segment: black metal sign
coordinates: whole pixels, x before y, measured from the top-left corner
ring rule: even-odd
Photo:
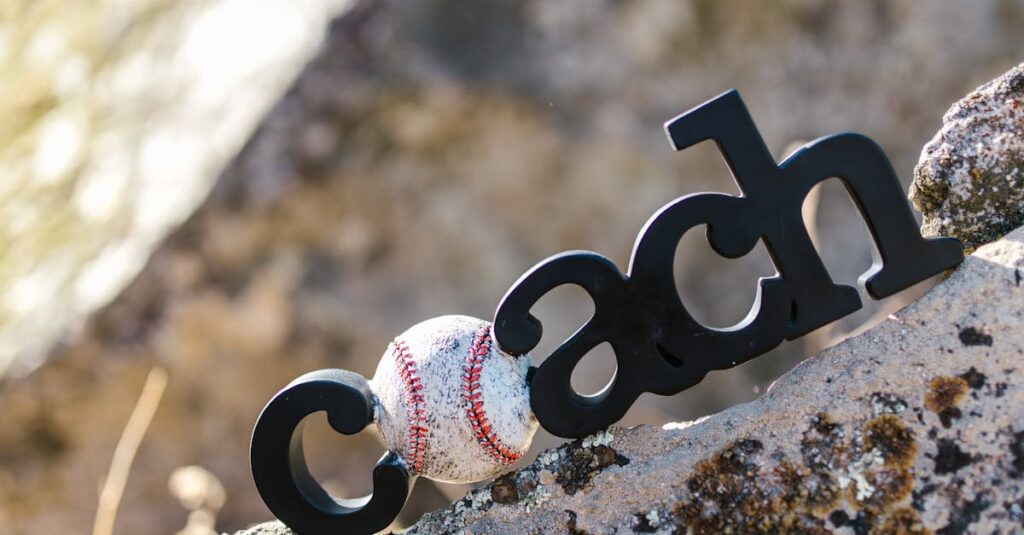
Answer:
[[[715,140],[743,194],[739,197],[718,193],[702,193],[681,197],[656,212],[638,236],[627,275],[623,275],[610,260],[592,251],[563,253],[543,261],[516,282],[498,307],[493,329],[500,347],[512,354],[526,353],[540,341],[543,326],[528,311],[542,296],[557,286],[574,283],[587,291],[594,303],[595,315],[541,364],[531,382],[531,403],[544,429],[563,437],[582,437],[616,422],[643,391],[670,396],[696,384],[711,370],[727,369],[862,308],[856,288],[834,284],[812,243],[801,216],[802,201],[817,183],[835,176],[841,179],[865,221],[881,258],[861,278],[872,298],[884,298],[960,263],[963,247],[953,238],[922,239],[897,177],[882,149],[867,137],[849,132],[822,138],[803,147],[779,165],[775,163],[737,91],[730,91],[666,123],[666,130],[677,151],[706,140]],[[763,241],[779,274],[761,280],[753,308],[742,323],[726,330],[703,326],[691,316],[677,294],[672,267],[676,246],[685,231],[706,224],[709,244],[719,255],[730,258],[742,257]],[[605,341],[613,347],[619,369],[611,384],[597,396],[581,396],[569,385],[573,369],[587,352]]]
[[[640,232],[626,274],[605,257],[593,252],[567,252],[547,259],[519,278],[498,306],[493,328],[497,343],[505,352],[516,355],[531,351],[541,339],[542,325],[529,311],[551,289],[570,283],[582,287],[594,302],[594,315],[532,372],[530,404],[542,427],[561,437],[582,437],[618,421],[644,391],[670,396],[698,383],[709,371],[730,368],[861,308],[861,301],[855,288],[834,283],[812,244],[800,212],[805,197],[816,184],[833,177],[840,178],[862,215],[880,256],[862,280],[872,298],[881,299],[957,265],[963,258],[961,243],[951,238],[923,239],[894,171],[882,149],[867,137],[846,132],[809,143],[778,165],[772,157],[737,92],[733,89],[666,123],[666,130],[676,151],[710,139],[717,144],[743,194],[700,193],[679,198],[659,210]],[[343,434],[354,434],[374,421],[374,396],[363,376],[343,370],[319,370],[296,379],[267,404],[254,429],[251,448],[252,471],[259,492],[274,514],[300,534],[368,533],[384,529],[401,511],[415,478],[400,458],[389,451],[373,472],[374,494],[357,500],[338,500],[329,496],[309,473],[302,448],[302,422],[307,415],[326,410],[331,427]],[[709,243],[720,256],[738,259],[763,242],[777,270],[776,276],[761,278],[755,303],[747,317],[736,326],[720,330],[702,325],[692,317],[676,291],[673,272],[674,251],[684,232],[705,224]],[[618,369],[610,385],[594,397],[574,392],[570,380],[574,368],[588,352],[605,341],[614,349]]]

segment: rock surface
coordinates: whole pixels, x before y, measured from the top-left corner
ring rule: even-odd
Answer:
[[[776,533],[1010,533],[1024,529],[1024,332],[1024,231],[1022,227],[999,241],[980,248],[946,280],[921,299],[869,331],[814,356],[777,381],[760,399],[693,422],[610,430],[543,453],[533,464],[470,494],[447,509],[426,515],[410,533],[605,533],[609,532]],[[242,532],[248,535],[282,533],[280,524],[271,523]]]
[[[982,86],[953,105],[943,118],[943,127],[923,149],[921,159],[915,170],[909,198],[924,216],[922,230],[928,236],[952,236],[961,239],[969,250],[993,240],[1024,223],[1024,63]]]

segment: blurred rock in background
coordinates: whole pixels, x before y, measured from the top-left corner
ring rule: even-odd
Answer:
[[[109,301],[141,268],[155,244],[194,210],[219,172],[320,43],[326,21],[341,10],[347,0],[305,0],[281,3],[271,0],[161,0],[74,2],[55,0],[0,1],[0,102],[3,106],[0,131],[0,371],[21,374],[38,365],[49,344],[84,315]]]
[[[0,385],[0,526],[16,533],[51,533],[91,524],[115,446],[151,368],[167,369],[168,385],[135,459],[115,523],[116,533],[179,532],[192,512],[167,487],[179,467],[200,466],[221,484],[226,498],[216,512],[216,529],[228,531],[269,515],[251,485],[247,457],[249,432],[264,401],[296,375],[320,367],[343,367],[370,376],[389,339],[417,321],[449,312],[489,317],[508,286],[533,263],[565,249],[595,249],[625,267],[635,235],[652,212],[678,195],[701,190],[736,191],[713,146],[673,154],[659,125],[729,87],[739,88],[769,145],[780,159],[795,142],[846,130],[863,132],[884,146],[905,179],[950,102],[1024,58],[1024,4],[1008,1],[831,3],[790,0],[759,9],[746,2],[671,0],[461,3],[436,0],[414,3],[363,1],[333,23],[319,51],[222,174],[210,173],[235,146],[223,131],[237,114],[236,133],[246,129],[245,113],[260,113],[256,95],[273,85],[227,84],[226,99],[206,107],[186,97],[239,61],[252,61],[254,72],[272,77],[290,74],[273,40],[294,31],[296,43],[321,36],[313,21],[299,30],[284,16],[259,23],[253,47],[239,46],[229,31],[247,29],[257,7],[214,20],[198,58],[222,57],[224,68],[203,64],[154,107],[163,115],[198,127],[171,126],[148,152],[143,118],[129,111],[166,88],[154,74],[125,75],[139,89],[94,111],[97,122],[125,116],[127,163],[100,172],[110,184],[86,196],[85,163],[69,164],[52,183],[26,178],[37,141],[23,141],[24,158],[7,144],[1,149],[3,226],[9,234],[2,259],[5,303],[24,303],[21,315],[2,318],[24,355],[39,354],[57,332],[65,334],[44,366]],[[712,374],[702,385],[676,397],[643,397],[622,424],[688,419],[754,398],[775,377],[814,350],[899,306],[921,291],[919,287],[772,353],[736,370]],[[686,235],[677,256],[679,291],[701,320],[720,327],[739,321],[752,303],[757,276],[773,273],[765,251],[735,261],[717,258],[697,235]],[[851,282],[872,263],[863,224],[838,183],[829,183],[809,208],[825,261],[837,281]],[[373,431],[340,438],[320,419],[309,428],[313,471],[340,495],[368,492],[370,469],[382,451]],[[70,312],[88,309],[74,287],[114,296],[131,270],[120,260],[97,264],[99,251],[119,251],[135,235],[154,241],[210,189],[206,200],[159,244],[133,281],[78,329],[71,330]],[[538,314],[548,327],[538,360],[586,319],[589,305],[581,294],[567,289],[540,303]],[[466,488],[420,481],[400,524],[462,496]],[[61,126],[83,161],[104,160],[102,129]],[[578,388],[597,391],[615,369],[609,351],[585,358]],[[158,72],[194,41],[171,36]],[[105,35],[124,11],[97,12],[96,34]],[[29,140],[37,124],[20,118],[5,130]],[[114,221],[93,233],[81,205]],[[45,329],[18,331],[40,309]],[[48,253],[68,247],[59,268],[49,268]],[[46,91],[17,83],[29,101]],[[145,215],[172,205],[156,224]],[[81,87],[65,98],[92,100]],[[537,439],[537,449],[557,443],[548,435]],[[40,155],[40,171],[57,164]]]

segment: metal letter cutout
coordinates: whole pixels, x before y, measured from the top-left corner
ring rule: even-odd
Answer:
[[[410,475],[402,462],[392,453],[385,454],[373,471],[374,494],[359,499],[337,500],[329,496],[309,472],[304,453],[302,439],[303,419],[314,412],[326,411],[332,429],[347,435],[355,434],[373,422],[373,398],[365,378],[352,372],[334,369],[313,371],[298,378],[279,392],[267,405],[259,417],[252,436],[250,459],[255,483],[264,502],[279,519],[299,534],[372,533],[384,529],[398,516],[412,488]]]

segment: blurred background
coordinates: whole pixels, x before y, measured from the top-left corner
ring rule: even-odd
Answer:
[[[1024,0],[831,2],[788,0],[767,4],[735,0],[391,1],[301,0],[2,0],[0,4],[0,443],[0,534],[85,532],[208,535],[270,518],[251,482],[247,458],[249,434],[262,405],[293,377],[312,369],[340,366],[370,377],[389,340],[419,320],[452,312],[490,319],[499,299],[522,272],[547,256],[569,249],[594,249],[626,267],[636,233],[656,209],[681,194],[700,191],[738,192],[716,150],[706,143],[680,154],[670,150],[662,122],[734,86],[740,90],[771,150],[780,159],[801,143],[842,130],[863,132],[884,146],[906,185],[920,150],[954,100],[1024,59]],[[802,359],[896,310],[928,287],[923,284],[862,311],[733,370],[712,373],[701,385],[674,397],[642,397],[621,424],[655,424],[690,419],[753,399]],[[714,327],[735,324],[751,306],[758,277],[774,273],[764,248],[736,261],[716,257],[698,230],[683,237],[676,255],[677,290],[699,319]],[[834,179],[815,190],[805,203],[805,218],[834,279],[851,284],[871,265],[872,245],[852,203]],[[383,450],[373,430],[348,438],[331,433],[324,418],[312,417],[307,443],[314,473],[337,495],[356,496],[370,491],[370,470]],[[534,309],[547,328],[536,362],[587,319],[592,307],[582,293],[565,287],[549,295]],[[460,497],[469,487],[419,481],[398,527]],[[603,346],[584,359],[572,381],[581,392],[598,391],[614,373],[614,355]],[[531,455],[560,441],[540,432]]]

